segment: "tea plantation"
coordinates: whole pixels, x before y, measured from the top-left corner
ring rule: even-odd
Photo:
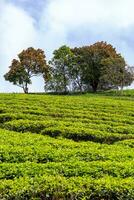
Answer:
[[[0,200],[134,200],[134,92],[126,91],[121,97],[114,93],[93,94],[62,96],[58,95],[20,94],[0,94]]]

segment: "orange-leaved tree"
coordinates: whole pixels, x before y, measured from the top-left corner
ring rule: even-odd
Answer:
[[[11,66],[10,65],[9,70],[4,76],[5,80],[6,80],[13,83],[13,84],[18,86],[22,88],[24,92],[24,93],[28,93],[28,85],[32,83],[31,79],[33,76],[42,75],[46,81],[49,77],[49,66],[48,66],[46,61],[46,57],[43,50],[41,49],[34,49],[33,47],[29,47],[28,49],[22,51],[18,56],[19,59],[13,59]]]

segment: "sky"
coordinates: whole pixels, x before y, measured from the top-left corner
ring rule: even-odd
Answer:
[[[134,0],[62,0],[0,0],[0,92],[21,92],[21,89],[4,80],[3,75],[7,72],[12,60],[24,49],[29,47],[40,48],[44,50],[48,60],[51,59],[54,50],[65,44],[71,47],[89,45],[99,41],[106,41],[116,47],[117,51],[123,55],[127,63],[132,67],[134,64],[134,35],[133,37],[134,29],[134,14],[133,10],[134,6]],[[37,77],[32,80],[33,83],[30,87],[30,92],[40,92],[44,91],[44,83],[42,77]],[[130,88],[134,88],[133,84]]]

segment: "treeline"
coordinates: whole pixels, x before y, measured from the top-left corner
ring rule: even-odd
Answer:
[[[14,58],[8,72],[4,76],[5,80],[9,81],[18,86],[22,88],[25,93],[28,93],[28,85],[32,83],[31,78],[38,75],[43,75],[45,85],[44,87],[45,91],[60,93],[75,92],[79,92],[92,91],[112,89],[123,89],[124,86],[130,86],[134,79],[134,75],[132,70],[130,70],[121,54],[117,53],[116,49],[112,45],[102,41],[89,46],[77,47],[72,49],[65,45],[61,47],[53,52],[53,57],[50,61],[46,62],[46,57],[44,51],[40,49],[35,49],[31,47],[22,51],[18,56],[18,60]]]

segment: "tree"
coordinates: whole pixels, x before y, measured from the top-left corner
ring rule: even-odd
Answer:
[[[31,79],[33,76],[42,75],[43,75],[44,79],[46,79],[46,81],[49,77],[49,67],[46,62],[46,58],[43,50],[39,49],[37,49],[37,50],[32,47],[22,51],[18,56],[19,59],[13,59],[11,66],[9,67],[9,71],[4,76],[5,80],[6,80],[13,83],[13,84],[18,86],[22,88],[24,92],[24,93],[28,93],[28,84],[30,84],[32,83]]]
[[[71,82],[73,89],[74,92],[75,90],[78,91],[82,92],[85,88],[83,87],[85,86],[83,80],[83,66],[81,64],[81,54],[80,56],[77,52],[78,48],[73,48],[75,49],[71,49],[72,53],[73,53],[72,55],[72,59],[71,59],[69,71],[70,75]]]
[[[103,66],[102,62],[104,59],[111,58],[115,58],[119,55],[116,51],[111,44],[106,44],[108,43],[101,41],[103,42],[98,42],[90,46],[86,46],[79,48],[74,48],[74,51],[73,51],[78,58],[78,63],[82,68],[83,72],[81,77],[85,84],[89,85],[89,86],[90,88],[90,85],[95,93],[97,89],[100,82],[102,68]]]
[[[120,87],[122,91],[124,86],[128,86],[132,83],[133,79],[133,75],[132,74],[128,69],[126,65],[126,63],[124,59],[121,55],[119,55],[115,57],[110,57],[106,59],[103,59],[102,64],[103,65],[101,73],[101,77],[100,84],[103,83],[103,86],[112,88],[114,87],[118,88]]]
[[[45,90],[51,90],[57,92],[62,92],[66,93],[68,90],[69,85],[70,87],[70,65],[73,54],[71,51],[71,49],[65,45],[59,48],[59,49],[54,51],[53,54],[54,55],[52,59],[49,63],[50,64],[51,78],[50,80],[46,82]]]

